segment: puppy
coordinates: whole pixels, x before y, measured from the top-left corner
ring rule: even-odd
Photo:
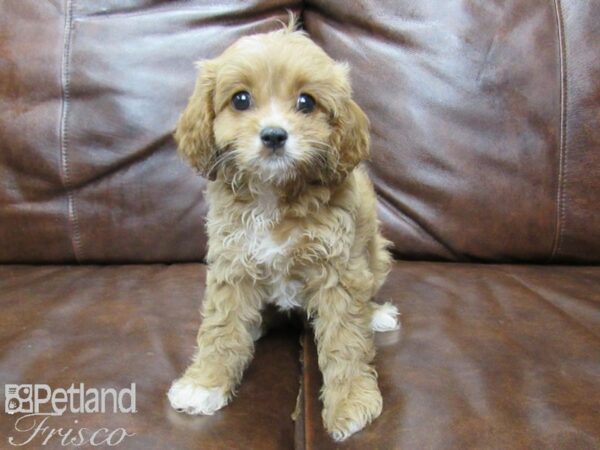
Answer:
[[[371,363],[374,356],[373,330],[395,329],[397,310],[389,304],[379,306],[371,302],[390,269],[389,243],[380,234],[373,186],[359,163],[369,157],[368,118],[352,99],[347,66],[331,59],[301,31],[296,31],[293,22],[285,29],[241,38],[218,57],[201,63],[201,72],[188,105],[178,121],[175,136],[179,151],[194,168],[209,180],[206,195],[209,205],[207,228],[209,239],[207,284],[203,307],[203,319],[197,338],[198,348],[192,363],[167,393],[173,408],[191,414],[211,414],[229,403],[254,352],[254,342],[260,334],[262,308],[272,303],[282,310],[304,309],[312,321],[324,383],[321,394],[324,426],[335,440],[342,440],[366,426],[382,412],[382,399],[377,383],[377,374]]]

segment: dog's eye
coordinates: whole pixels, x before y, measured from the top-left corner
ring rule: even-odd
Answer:
[[[316,103],[314,99],[311,95],[304,93],[299,95],[297,100],[296,109],[301,112],[306,114],[311,112],[314,110]]]
[[[251,98],[250,94],[246,91],[240,91],[233,95],[232,100],[232,104],[235,109],[240,111],[247,110],[250,106]]]

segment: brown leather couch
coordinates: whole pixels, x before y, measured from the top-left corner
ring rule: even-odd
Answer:
[[[117,449],[600,449],[600,266],[600,196],[600,3],[595,0],[521,0],[499,1],[399,0],[321,1],[7,0],[0,3],[0,377],[2,383],[124,388],[136,383],[136,413],[67,413],[49,418],[47,429],[21,448],[63,448],[59,435],[42,444],[50,429],[127,430],[131,435]],[[398,259],[380,297],[394,301],[402,312],[402,330],[377,336],[377,364],[385,409],[378,420],[343,444],[335,444],[322,429],[318,393],[321,383],[311,331],[285,324],[260,340],[235,402],[211,417],[189,417],[172,411],[165,395],[171,381],[182,371],[193,353],[205,276],[204,181],[177,158],[171,133],[195,81],[194,61],[216,55],[239,36],[275,28],[288,8],[302,15],[307,32],[336,59],[349,61],[356,99],[372,120],[372,161],[369,166],[380,200],[380,216]],[[0,414],[0,449],[25,441],[34,433],[15,430],[17,415]],[[291,420],[298,396],[297,421]]]

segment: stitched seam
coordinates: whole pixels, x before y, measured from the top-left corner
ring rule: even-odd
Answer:
[[[63,41],[63,55],[61,69],[62,103],[60,121],[60,140],[61,171],[63,186],[66,192],[71,243],[75,260],[81,262],[81,243],[78,218],[76,213],[74,193],[70,177],[68,154],[68,131],[67,118],[69,106],[70,94],[70,67],[72,28],[73,30],[72,11],[73,7],[72,0],[66,0],[64,36]]]
[[[561,0],[554,0],[555,6],[559,52],[560,78],[560,122],[559,153],[559,167],[558,184],[556,198],[556,217],[555,234],[552,252],[550,258],[551,261],[560,253],[565,225],[566,210],[565,201],[565,193],[567,157],[566,136],[566,102],[567,98],[566,73],[566,48],[564,24],[562,14]]]

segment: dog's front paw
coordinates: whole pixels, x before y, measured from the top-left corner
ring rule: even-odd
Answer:
[[[196,384],[188,379],[182,378],[175,381],[170,388],[167,394],[169,400],[172,407],[178,411],[194,415],[212,415],[216,411],[225,406],[228,402],[228,398],[221,388],[207,388],[200,385]]]
[[[382,399],[381,394],[374,379],[365,377],[359,383],[355,383],[348,396],[344,398],[336,395],[332,396],[334,398],[338,396],[339,400],[333,400],[328,406],[326,403],[323,415],[325,428],[335,441],[343,441],[356,432],[361,430],[381,414],[382,408]]]

